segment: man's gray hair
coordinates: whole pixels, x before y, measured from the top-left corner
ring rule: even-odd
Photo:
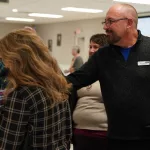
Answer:
[[[78,46],[73,46],[73,48],[72,49],[76,51],[78,53],[80,53],[80,47]]]

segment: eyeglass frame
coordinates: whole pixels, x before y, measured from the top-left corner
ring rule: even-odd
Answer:
[[[128,20],[128,18],[118,18],[120,19],[116,19],[112,20],[110,19],[106,20],[106,18],[104,22],[102,22],[102,26],[103,25],[105,24],[107,27],[116,22],[122,20]]]

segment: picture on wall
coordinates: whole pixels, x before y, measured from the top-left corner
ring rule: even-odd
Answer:
[[[52,51],[52,39],[49,39],[48,42],[48,48],[51,53]]]
[[[57,46],[61,46],[61,41],[62,35],[61,34],[57,34]]]

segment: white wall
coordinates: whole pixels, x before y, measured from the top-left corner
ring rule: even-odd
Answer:
[[[0,38],[1,38],[13,30],[22,28],[26,25],[23,24],[20,24],[8,23],[0,23]]]
[[[42,25],[38,25],[37,24],[36,29],[38,33],[42,38],[44,41],[46,45],[48,40],[48,39],[52,39],[53,42],[52,47],[52,54],[57,60],[59,64],[66,66],[70,64],[71,62],[72,57],[71,52],[72,47],[75,43],[74,35],[74,31],[78,28],[81,29],[81,33],[77,36],[80,37],[84,37],[84,49],[85,50],[81,49],[82,53],[81,53],[84,60],[87,60],[88,56],[88,52],[89,40],[90,36],[97,33],[104,33],[104,31],[101,23],[103,20],[103,18],[96,18],[98,19],[93,19],[77,21],[67,22],[51,24]],[[62,44],[59,48],[56,44],[57,38],[57,34],[58,34],[61,33],[62,35]]]
[[[150,22],[150,17],[142,17],[138,19],[138,29],[141,30],[141,33],[146,36],[149,36],[150,38],[150,28],[149,30]]]

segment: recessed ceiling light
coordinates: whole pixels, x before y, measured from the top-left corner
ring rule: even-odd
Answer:
[[[149,6],[150,2],[149,0],[115,0],[113,1],[122,2],[134,3],[139,4],[148,4]]]
[[[52,18],[62,18],[64,16],[60,15],[50,14],[36,13],[30,13],[27,15],[35,17],[39,17]]]
[[[34,22],[35,20],[34,19],[22,18],[17,18],[9,17],[4,18],[9,21],[17,21],[30,22]]]
[[[13,12],[18,12],[18,10],[16,9],[12,9]]]
[[[103,10],[93,9],[83,8],[69,7],[64,7],[66,8],[61,8],[61,10],[65,11],[69,11],[80,12],[93,13],[98,13],[103,12]]]

